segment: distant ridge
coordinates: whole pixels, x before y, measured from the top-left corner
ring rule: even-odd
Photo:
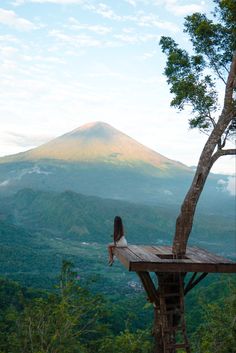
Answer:
[[[188,170],[188,167],[178,162],[171,160],[141,144],[127,135],[104,122],[97,121],[82,126],[34,149],[13,155],[0,158],[0,163],[23,161],[56,160],[71,162],[105,163],[131,165],[143,163],[162,169],[168,169],[172,167],[179,169],[183,169]]]

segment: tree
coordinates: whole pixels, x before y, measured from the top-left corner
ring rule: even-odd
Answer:
[[[18,329],[12,336],[17,342],[18,347],[17,352],[34,353],[71,353],[75,352],[86,353],[90,352],[88,342],[93,341],[99,341],[103,335],[107,333],[107,325],[103,323],[106,312],[102,297],[94,295],[78,285],[77,274],[73,269],[73,265],[67,261],[63,261],[62,268],[60,276],[59,293],[47,293],[43,296],[37,297],[25,304],[24,310],[19,317],[17,321]]]
[[[228,288],[229,292],[218,300],[212,303],[206,303],[206,298],[203,297],[201,301],[202,311],[202,318],[201,323],[196,331],[193,335],[193,344],[195,353],[234,353],[236,345],[236,296],[235,283],[228,283]]]
[[[186,106],[192,107],[192,114],[189,122],[191,128],[197,128],[201,131],[208,134],[208,138],[202,151],[192,183],[182,204],[180,213],[176,221],[176,227],[173,245],[173,253],[181,257],[186,251],[187,242],[191,232],[195,210],[206,180],[212,166],[219,157],[227,155],[236,155],[236,149],[228,147],[229,141],[233,136],[236,129],[236,4],[235,0],[213,0],[216,4],[212,19],[207,18],[206,14],[196,13],[185,18],[184,30],[189,36],[192,43],[193,55],[178,46],[171,37],[162,37],[160,43],[162,50],[167,56],[165,73],[173,98],[170,105],[182,111]],[[224,100],[221,105],[217,90],[224,85]]]

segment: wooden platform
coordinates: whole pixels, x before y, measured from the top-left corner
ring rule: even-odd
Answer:
[[[236,273],[236,263],[197,247],[188,247],[185,258],[183,259],[174,259],[171,250],[171,246],[158,246],[130,245],[125,248],[120,248],[118,247],[114,249],[114,254],[129,271],[134,271],[139,272],[139,271],[162,272],[191,272],[224,273]]]

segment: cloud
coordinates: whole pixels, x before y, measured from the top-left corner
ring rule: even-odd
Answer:
[[[34,29],[38,28],[35,24],[28,20],[20,17],[13,11],[0,8],[0,23],[7,26],[15,28],[19,30],[26,31],[34,30]]]
[[[230,176],[226,179],[228,180],[220,179],[217,182],[218,188],[219,190],[228,192],[231,196],[235,196],[236,194],[236,176]]]
[[[19,181],[23,179],[23,177],[29,174],[34,174],[49,175],[54,173],[47,171],[41,169],[38,165],[35,165],[31,168],[26,168],[22,170],[20,170],[18,174],[16,171],[16,176],[13,177],[3,181],[3,182],[0,183],[0,188],[2,187],[6,187],[10,185],[11,184],[15,181]]]
[[[166,189],[162,192],[165,192],[163,193],[169,196],[172,196],[173,194],[173,192],[169,191],[171,190]]]
[[[84,4],[84,8],[85,8],[92,11],[97,14],[107,19],[119,21],[121,21],[123,17],[119,15],[116,14],[111,7],[110,8],[107,4],[101,3],[95,5],[91,4]]]
[[[151,52],[147,52],[143,53],[143,55],[138,58],[142,60],[147,60],[153,58],[155,55],[156,57],[157,51],[158,50],[152,50]]]
[[[4,140],[9,141],[7,142],[13,144],[16,146],[24,148],[41,145],[42,144],[48,141],[54,137],[50,135],[43,135],[29,134],[25,134],[8,131],[1,133],[1,139]]]
[[[8,184],[9,186],[10,180],[4,180],[4,181],[0,183],[0,187],[6,187]]]
[[[102,47],[104,44],[104,42],[89,35],[85,34],[81,34],[75,35],[67,34],[59,30],[54,30],[49,31],[49,36],[53,37],[59,41],[59,42],[63,42],[69,44],[74,47]]]
[[[157,16],[153,14],[148,14],[146,15],[142,14],[137,17],[137,24],[142,27],[149,27],[162,29],[167,30],[173,32],[177,32],[179,31],[179,27],[173,23],[168,21],[163,21]]]
[[[135,0],[125,0],[126,2],[132,6],[136,7],[137,5],[137,1]]]
[[[90,31],[100,35],[105,35],[111,32],[112,32],[112,28],[107,26],[101,25],[95,25],[83,24],[81,23],[73,17],[70,17],[69,20],[69,28],[75,30],[81,30],[81,29]]]
[[[226,190],[231,194],[229,195],[236,196],[236,176],[232,176],[228,177],[228,183],[226,187]]]
[[[39,3],[43,4],[48,3],[62,5],[79,4],[85,3],[84,2],[84,0],[15,0],[13,3],[13,5],[17,6],[22,5],[26,3]]]
[[[132,34],[123,33],[115,35],[114,34],[114,38],[124,43],[131,44],[144,43],[150,41],[158,41],[160,38],[160,36],[155,34],[148,33],[146,34]]]
[[[1,56],[6,57],[10,57],[14,55],[15,55],[18,50],[17,48],[9,46],[0,46],[0,50]]]
[[[194,12],[200,12],[204,10],[205,8],[204,4],[205,5],[204,1],[201,2],[201,4],[189,3],[186,5],[181,5],[179,0],[153,0],[153,4],[157,6],[159,6],[164,5],[167,11],[168,11],[177,16],[184,16],[188,14],[190,14]]]

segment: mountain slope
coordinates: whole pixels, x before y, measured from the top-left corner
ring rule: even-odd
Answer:
[[[100,121],[82,126],[43,145],[25,152],[10,156],[0,158],[0,194],[9,194],[28,187],[38,190],[55,191],[59,192],[69,190],[89,195],[93,195],[105,198],[111,198],[151,204],[171,204],[180,205],[193,177],[193,170],[178,162],[171,160],[148,148],[107,124]],[[224,203],[226,209],[233,209],[233,198],[227,192],[220,190],[218,183],[219,179],[227,186],[227,176],[220,176],[210,175],[202,197],[204,206],[216,208],[220,204]]]
[[[116,282],[129,280],[130,273],[123,277],[124,270],[117,262],[115,268],[121,269],[115,273],[107,271],[107,245],[111,240],[111,236],[113,229],[113,220],[116,215],[120,215],[124,221],[125,231],[129,244],[171,244],[174,231],[177,209],[170,207],[157,207],[138,205],[125,202],[86,196],[72,192],[57,193],[53,192],[40,192],[29,189],[25,189],[8,198],[0,198],[0,246],[2,250],[2,255],[0,259],[0,274],[8,274],[15,279],[23,279],[32,284],[44,283],[54,276],[59,270],[63,257],[72,260],[79,269],[80,274],[85,277],[93,273],[98,273],[107,278],[120,275]],[[195,245],[206,248],[222,255],[235,258],[234,237],[234,216],[225,215],[220,216],[197,214],[190,242]]]
[[[137,163],[144,163],[162,169],[173,167],[185,170],[189,169],[181,163],[171,160],[141,144],[130,137],[114,128],[108,124],[101,122],[94,122],[83,126],[40,146],[29,151],[6,157],[0,159],[0,163],[18,161],[35,161],[48,159],[72,162],[88,162],[95,163],[102,162],[116,164],[131,165]]]

